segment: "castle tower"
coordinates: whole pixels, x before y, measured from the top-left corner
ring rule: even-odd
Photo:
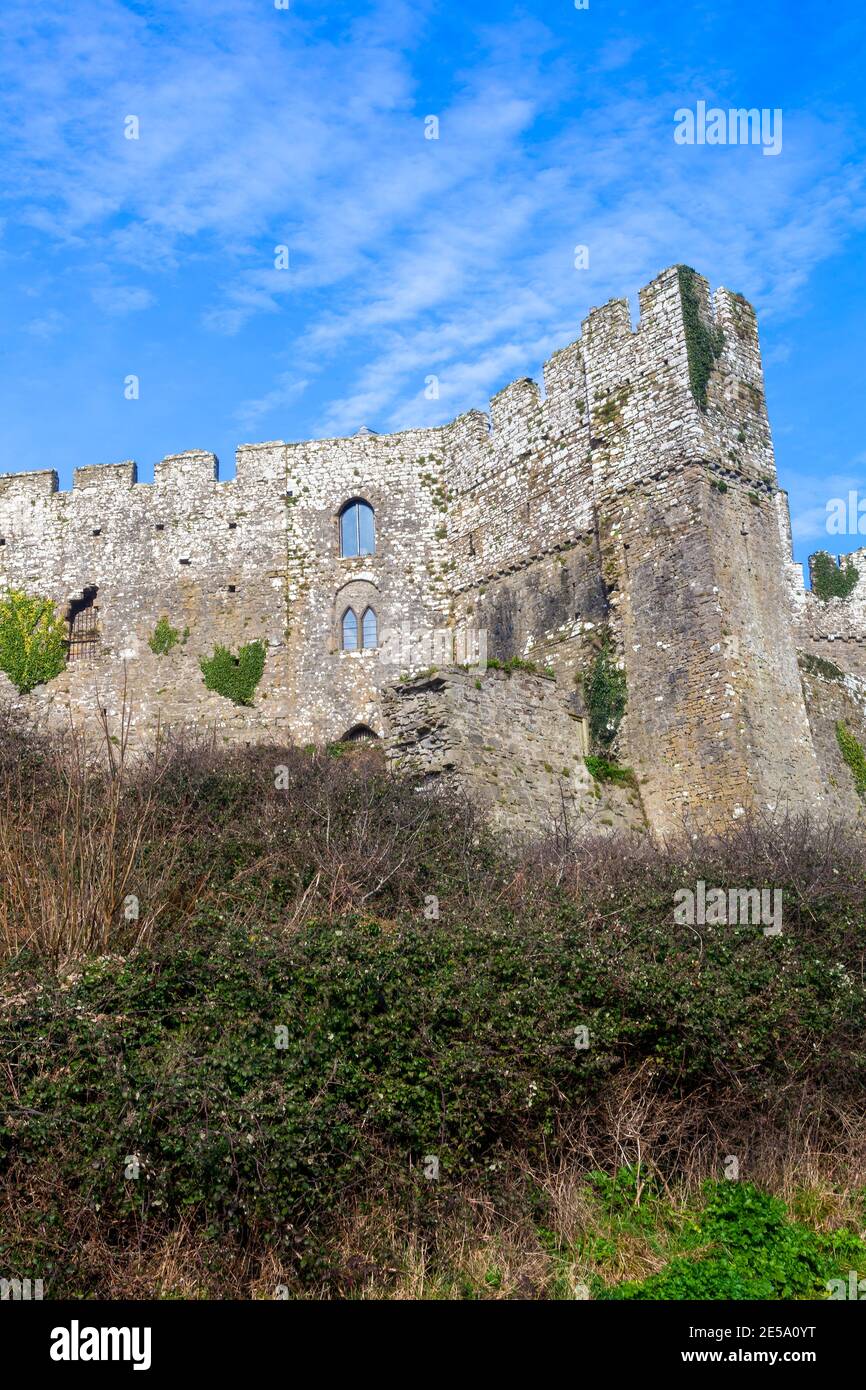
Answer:
[[[612,627],[626,669],[629,708],[622,731],[622,751],[639,773],[649,820],[661,830],[705,823],[723,825],[753,809],[821,810],[824,800],[796,656],[790,597],[787,503],[777,484],[754,311],[742,297],[721,288],[712,298],[707,281],[686,267],[671,267],[640,293],[640,322],[633,332],[626,301],[615,301],[589,315],[583,334],[594,490],[603,577],[607,585]]]

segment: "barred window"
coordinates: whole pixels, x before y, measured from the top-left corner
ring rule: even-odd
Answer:
[[[68,633],[67,644],[67,658],[69,662],[84,662],[94,659],[99,634],[98,623],[98,610],[95,603],[97,592],[97,586],[84,587],[80,597],[70,600],[67,618]]]

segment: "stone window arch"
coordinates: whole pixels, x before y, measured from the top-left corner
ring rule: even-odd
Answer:
[[[374,511],[371,505],[362,498],[353,498],[344,505],[339,514],[340,534],[340,551],[343,558],[375,554],[375,522]]]
[[[381,641],[381,596],[376,585],[366,575],[349,581],[339,588],[335,596],[331,617],[332,629],[331,651],[371,654],[378,649]]]

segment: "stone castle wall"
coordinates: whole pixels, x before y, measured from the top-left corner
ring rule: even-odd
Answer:
[[[396,768],[410,771],[425,783],[445,781],[468,792],[487,814],[493,824],[512,835],[531,837],[557,834],[574,842],[583,832],[646,829],[638,788],[599,783],[589,772],[584,758],[589,751],[585,722],[564,705],[555,681],[538,676],[489,670],[481,674],[450,669],[389,687],[385,695],[385,716],[390,732],[389,755]]]
[[[53,471],[0,477],[0,586],[49,596],[62,611],[88,586],[97,586],[97,654],[21,700],[55,718],[94,719],[100,706],[116,719],[126,688],[136,734],[160,723],[212,727],[220,738],[333,740],[360,725],[405,745],[408,711],[429,705],[393,695],[396,681],[470,656],[480,633],[492,658],[526,657],[555,676],[556,696],[529,680],[517,709],[514,685],[494,679],[479,702],[459,680],[438,690],[435,709],[467,730],[476,714],[513,723],[537,772],[528,707],[535,705],[560,762],[585,711],[585,680],[602,639],[611,644],[627,679],[628,706],[614,752],[635,770],[649,822],[662,830],[698,822],[724,824],[756,806],[858,814],[859,798],[838,792],[832,732],[840,697],[803,676],[802,653],[827,656],[844,670],[847,720],[858,722],[858,677],[866,677],[866,551],[857,555],[862,580],[850,598],[821,605],[792,561],[787,501],[777,484],[754,312],[742,298],[674,266],[642,291],[636,325],[624,299],[591,311],[577,340],[544,364],[544,390],[522,378],[492,398],[489,416],[475,410],[440,428],[290,444],[279,441],[239,449],[236,479],[219,482],[214,455],[194,451],[163,460],[152,484],[139,484],[133,463],[78,469],[70,492],[59,492]],[[267,642],[266,669],[250,709],[205,690],[199,663],[218,643],[234,649],[255,639]],[[377,537],[375,555],[348,558],[340,555],[339,512],[355,498],[373,506]],[[342,651],[339,622],[347,605],[377,612],[378,649]],[[154,656],[147,641],[163,614],[186,638],[166,656]],[[496,780],[483,757],[481,782]]]

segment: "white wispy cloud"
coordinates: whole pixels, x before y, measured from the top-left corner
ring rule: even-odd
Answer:
[[[773,160],[750,148],[682,148],[672,142],[675,109],[716,97],[717,74],[693,70],[656,77],[636,62],[643,41],[615,31],[583,62],[584,16],[576,16],[572,53],[537,18],[514,16],[478,29],[476,51],[462,53],[444,98],[431,97],[416,75],[430,13],[426,4],[388,3],[329,15],[299,2],[287,13],[250,0],[164,0],[145,11],[111,0],[82,0],[54,9],[8,0],[0,17],[0,113],[6,132],[4,153],[15,223],[50,238],[76,267],[98,307],[109,314],[128,314],[160,302],[160,286],[194,273],[208,288],[194,306],[200,324],[226,339],[247,333],[263,318],[287,320],[285,358],[269,361],[263,389],[236,404],[233,415],[250,433],[316,388],[325,399],[318,423],[324,433],[438,422],[474,405],[575,336],[588,305],[637,289],[671,261],[686,260],[756,301],[765,321],[795,312],[811,275],[865,219],[864,175],[844,121],[786,110],[784,153]],[[291,270],[274,270],[274,247],[290,246]],[[573,268],[575,244],[590,247],[590,271]],[[439,140],[424,140],[424,115],[439,119]],[[123,138],[129,114],[141,124],[137,141]],[[427,400],[423,379],[438,376],[439,398]],[[326,387],[332,364],[340,364],[340,386]]]

